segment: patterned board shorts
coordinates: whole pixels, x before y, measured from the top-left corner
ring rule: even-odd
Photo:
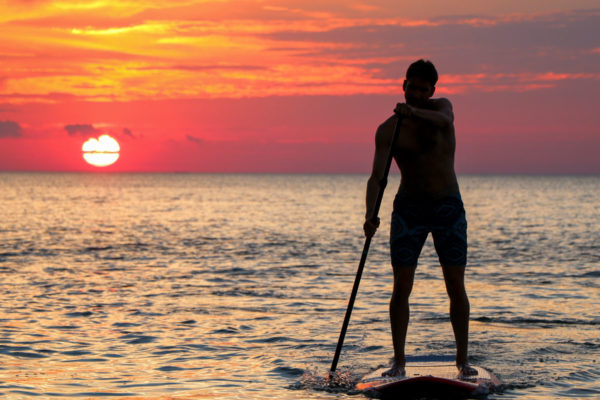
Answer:
[[[465,266],[467,261],[467,224],[464,206],[460,194],[453,194],[437,199],[416,199],[404,193],[398,193],[395,198],[391,224],[390,243],[392,266],[397,267],[416,267],[419,256],[429,232],[432,233],[435,248],[442,266]]]

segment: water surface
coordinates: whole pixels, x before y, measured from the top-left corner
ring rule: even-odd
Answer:
[[[325,375],[331,362],[363,243],[361,232],[366,175],[60,174],[0,173],[0,199],[4,211],[0,231],[0,393],[8,398],[113,397],[160,399],[164,398],[361,399],[350,391],[351,381],[388,361],[392,354],[387,307],[392,282],[387,243],[395,176],[391,179],[381,212],[382,225],[373,242],[339,366],[348,378],[348,386],[325,392],[315,377]],[[599,177],[533,177],[463,176],[460,181],[469,223],[470,248],[467,282],[472,307],[471,348],[472,361],[493,371],[506,383],[504,393],[491,395],[489,399],[599,398],[600,324]],[[447,312],[448,304],[431,238],[422,253],[411,303],[407,350],[410,355],[453,354],[454,344]]]

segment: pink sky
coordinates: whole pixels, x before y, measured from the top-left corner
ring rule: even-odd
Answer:
[[[121,143],[121,158],[106,171],[273,172],[370,172],[374,131],[403,98],[401,85],[407,64],[421,57],[433,60],[441,74],[436,93],[453,101],[458,145],[456,163],[458,173],[600,173],[600,123],[597,95],[600,84],[600,10],[596,1],[431,1],[410,5],[395,1],[182,1],[35,1],[3,1],[0,16],[0,170],[85,171],[97,169],[84,162],[80,149],[85,139],[108,133]]]

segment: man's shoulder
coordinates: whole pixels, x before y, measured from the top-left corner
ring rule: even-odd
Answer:
[[[429,104],[431,105],[432,109],[440,110],[441,109],[452,109],[452,104],[449,99],[442,97],[440,98],[433,98],[429,100]]]
[[[398,119],[396,115],[394,114],[387,119],[378,126],[377,132],[385,132],[392,131]]]
[[[375,136],[376,143],[387,146],[391,142],[393,134],[398,118],[394,115],[392,115],[378,126]]]

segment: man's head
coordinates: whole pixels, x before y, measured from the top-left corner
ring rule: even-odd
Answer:
[[[403,87],[405,94],[406,103],[412,106],[420,107],[424,105],[427,101],[433,95],[438,78],[438,74],[433,64],[429,61],[421,59],[409,65],[406,74],[406,78],[404,82]]]

